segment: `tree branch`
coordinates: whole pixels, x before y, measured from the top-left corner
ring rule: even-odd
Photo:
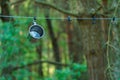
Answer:
[[[9,5],[17,5],[27,0],[19,0],[14,2],[13,2]]]
[[[63,64],[58,62],[46,61],[33,61],[35,62],[31,63],[21,66],[17,66],[12,69],[13,70],[17,70],[22,68],[29,67],[35,65],[37,65],[41,63],[42,65],[42,63],[46,63],[54,65],[63,66],[68,66],[68,64]]]
[[[64,14],[66,14],[70,16],[77,17],[78,17],[78,14],[72,13],[65,10],[57,7],[54,5],[40,1],[35,0],[35,2],[37,5],[41,5],[44,6],[49,7],[58,11]]]
[[[70,65],[68,64],[64,64],[57,62],[48,61],[44,61],[38,60],[40,61],[35,61],[31,63],[25,64],[27,65],[18,66],[12,67],[14,66],[9,66],[3,69],[2,71],[2,75],[11,74],[12,72],[17,70],[20,69],[27,67],[30,67],[31,66],[40,64],[45,63],[52,64],[53,65],[64,66],[65,66],[65,67]]]
[[[81,13],[76,14],[78,13],[72,13],[63,9],[59,8],[52,4],[47,3],[42,1],[35,0],[35,4],[38,5],[40,5],[51,8],[60,12],[67,15],[75,17],[88,16],[92,15],[90,14],[92,13],[83,13],[85,12]],[[17,0],[19,1],[12,2],[11,5],[17,5],[27,0]],[[95,14],[102,16],[105,16],[105,14],[101,13],[103,14],[97,13],[102,7],[100,4],[100,7],[95,10]]]

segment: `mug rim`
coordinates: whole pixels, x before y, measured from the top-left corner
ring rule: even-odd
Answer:
[[[29,27],[29,32],[30,36],[32,36],[34,38],[30,33],[31,32],[31,28],[35,26],[36,25],[41,28],[42,28],[43,32],[42,36],[38,37],[40,38],[36,38],[34,39],[39,39],[43,37],[45,34],[44,28],[40,25],[36,24],[34,24]]]

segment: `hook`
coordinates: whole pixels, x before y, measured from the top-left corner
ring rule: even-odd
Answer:
[[[117,20],[116,17],[113,17],[112,19],[112,23],[115,24],[117,24]]]
[[[70,16],[68,16],[67,19],[69,22],[72,21]]]
[[[115,22],[116,18],[114,17],[113,16],[112,21]]]
[[[36,16],[35,15],[33,19],[36,20]]]
[[[96,22],[96,17],[94,16],[92,16],[92,24],[95,24]]]
[[[37,20],[35,15],[33,18],[33,24],[36,24],[36,20]]]

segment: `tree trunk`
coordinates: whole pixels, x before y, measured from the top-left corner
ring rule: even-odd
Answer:
[[[9,8],[9,2],[10,4],[9,0],[2,0],[0,1],[1,11],[1,15],[5,15],[9,16],[10,15]],[[11,19],[5,17],[1,17],[1,18],[3,22],[7,22]]]
[[[119,38],[120,34],[119,36],[120,30],[119,32],[120,27],[117,27],[120,25],[116,24],[118,25],[115,24],[111,27],[113,27],[112,30],[113,38],[112,43],[114,44],[111,44],[111,52],[110,50],[111,54],[111,61],[113,65],[110,67],[113,67],[113,71],[110,72],[112,72],[114,76],[114,80],[116,80],[120,79],[120,74],[119,76],[120,72],[119,70],[120,66],[120,62],[119,64],[120,58],[120,49],[119,51],[120,45],[120,39]],[[114,53],[114,54],[113,55],[113,53]]]
[[[49,14],[48,10],[45,14],[46,21],[48,28],[49,33],[52,43],[54,53],[54,57],[57,62],[60,62],[60,54],[59,47],[57,41],[57,40],[53,31],[52,24],[50,19],[47,18],[49,18]],[[57,69],[60,69],[60,66],[56,66]]]
[[[73,26],[71,22],[72,21],[66,21],[67,24],[66,27],[67,39],[68,43],[69,55],[71,61],[72,59],[74,63],[75,61],[75,56],[73,59],[74,51],[74,44],[73,37],[74,39],[73,34]]]
[[[38,44],[41,44],[36,47],[36,51],[38,54],[38,59],[41,60],[42,58],[42,40],[41,43]],[[42,69],[43,71],[42,64],[39,64],[38,71],[38,72],[41,78],[42,76],[43,78],[43,73]]]
[[[83,44],[79,41],[81,41],[81,31],[80,27],[76,26],[77,22],[76,24],[76,21],[69,20],[70,18],[70,16],[69,15],[65,15],[66,19],[68,16],[68,20],[65,22],[67,23],[66,26],[66,30],[68,43],[68,47],[69,51],[70,59],[73,63],[82,63],[83,61],[82,45]],[[65,0],[64,3],[64,9],[66,10],[70,10],[71,8],[70,4],[68,4],[68,0]],[[71,6],[74,7],[74,6],[75,5]],[[71,2],[72,4],[72,1]]]
[[[87,63],[89,75],[89,80],[106,80],[106,77],[104,72],[105,72],[107,64],[106,59],[106,51],[105,49],[107,48],[103,48],[103,45],[105,45],[105,37],[101,34],[103,34],[102,31],[106,29],[103,28],[108,26],[105,26],[103,27],[104,24],[101,24],[100,20],[99,22],[98,20],[93,23],[93,20],[82,20],[84,21],[80,21],[80,25],[83,27],[81,29],[82,33],[82,38],[83,46],[83,50],[86,56]],[[85,9],[87,13],[94,13],[94,10],[96,10],[96,6],[98,6],[96,0],[89,0],[87,1],[81,0],[82,4],[83,4],[84,8]],[[99,19],[99,16],[94,15],[96,14],[92,14],[87,16],[82,16],[85,17],[91,18],[94,17],[98,17]],[[106,32],[105,30],[104,32]]]
[[[69,58],[71,61],[72,63],[72,61],[75,62],[76,60],[75,61],[76,57],[74,55],[75,50],[74,49],[74,41],[73,41],[75,36],[73,36],[74,31],[73,30],[73,25],[71,20],[69,20],[70,16],[66,15],[63,16],[66,18],[68,18],[68,20],[65,20],[66,26],[67,39],[68,45],[68,49],[69,55],[68,53],[69,57]],[[63,0],[63,2],[61,3],[65,3],[61,5],[63,6],[62,7],[66,10],[70,10],[70,7],[68,3],[68,0]],[[73,58],[73,56],[74,56],[74,57]]]
[[[99,23],[101,22],[94,24],[92,24],[92,22],[88,20],[83,21],[81,22],[82,24],[82,31],[83,37],[82,35],[83,39],[82,37],[83,41],[82,39],[83,43],[83,50],[86,56],[88,68],[89,76],[89,80],[106,80],[105,77],[104,73],[106,65],[105,58],[106,58],[105,54],[107,53],[103,50],[105,49],[101,47],[104,45],[102,45],[103,39],[102,34],[102,30],[101,25],[98,26],[97,24],[101,24]],[[90,25],[87,25],[88,24]]]

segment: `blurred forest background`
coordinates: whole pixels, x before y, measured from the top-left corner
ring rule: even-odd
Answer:
[[[0,0],[0,80],[120,80],[120,19],[120,0]],[[31,16],[42,17],[37,19],[37,23],[43,27],[45,31],[45,34],[43,38],[37,40],[30,37],[29,34],[29,28],[33,23],[33,19],[28,17]],[[4,17],[6,16],[24,16],[22,17]],[[90,19],[74,19],[76,18],[92,18]]]

